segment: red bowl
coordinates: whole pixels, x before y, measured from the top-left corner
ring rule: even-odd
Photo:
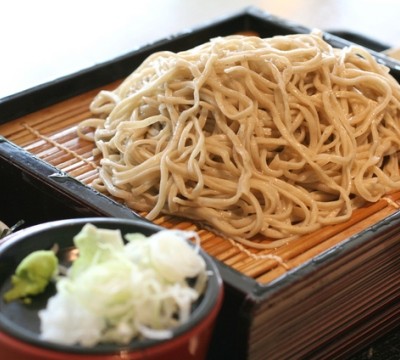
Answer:
[[[67,346],[44,341],[39,336],[39,329],[40,323],[37,312],[45,307],[48,298],[54,294],[54,289],[47,290],[44,294],[35,297],[29,306],[18,301],[7,303],[3,301],[3,293],[9,289],[10,279],[20,261],[32,251],[52,248],[55,238],[60,248],[59,255],[61,263],[66,261],[70,252],[74,250],[72,238],[80,231],[84,224],[91,223],[100,228],[120,229],[123,234],[137,232],[149,235],[160,230],[160,227],[144,221],[109,218],[82,218],[50,222],[21,230],[10,236],[8,240],[0,244],[0,349],[1,357],[5,359],[12,359],[41,360],[45,359],[68,360],[88,360],[145,359],[149,360],[188,359],[198,360],[206,358],[215,322],[221,306],[223,297],[223,285],[218,269],[213,260],[203,250],[199,251],[206,263],[207,269],[211,274],[209,278],[206,290],[199,301],[195,304],[189,322],[173,329],[173,338],[166,340],[135,340],[124,346],[113,344],[102,344],[89,349],[79,346]]]

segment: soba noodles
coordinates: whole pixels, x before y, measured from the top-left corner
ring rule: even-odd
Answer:
[[[342,222],[350,218],[354,209],[366,202],[375,202],[388,192],[400,189],[398,152],[400,147],[400,88],[384,66],[377,63],[369,53],[360,48],[333,49],[318,33],[299,35],[281,36],[265,39],[237,35],[218,38],[190,50],[177,53],[161,52],[150,55],[115,91],[101,91],[92,102],[90,109],[95,117],[80,124],[81,136],[85,136],[83,127],[95,127],[94,140],[102,156],[99,180],[96,187],[115,196],[137,211],[146,213],[147,219],[154,219],[161,214],[171,214],[195,220],[229,238],[254,247],[277,247],[298,236],[309,233],[323,226]],[[256,235],[269,238],[268,245],[252,241]]]

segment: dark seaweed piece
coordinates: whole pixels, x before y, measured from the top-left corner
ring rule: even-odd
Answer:
[[[12,233],[22,225],[24,224],[24,220],[19,220],[18,222],[9,228],[4,228],[0,234],[0,239],[1,239],[11,234]]]

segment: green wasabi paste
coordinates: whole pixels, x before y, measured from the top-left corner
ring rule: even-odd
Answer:
[[[58,267],[58,260],[55,254],[52,250],[40,250],[33,252],[24,258],[18,266],[14,274],[11,279],[11,282],[13,286],[9,291],[4,294],[4,300],[8,302],[21,298],[26,302],[30,302],[29,296],[39,294],[43,292],[52,278],[56,274]]]

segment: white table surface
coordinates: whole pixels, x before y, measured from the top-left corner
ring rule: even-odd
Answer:
[[[195,27],[241,10],[247,6],[253,6],[304,26],[326,30],[341,30],[359,33],[395,47],[400,45],[400,0],[260,0],[256,1],[234,0],[116,0],[109,1],[97,0],[73,0],[63,1],[35,0],[14,0],[0,2],[0,98],[1,98],[111,59],[128,52],[140,46],[186,29]]]

